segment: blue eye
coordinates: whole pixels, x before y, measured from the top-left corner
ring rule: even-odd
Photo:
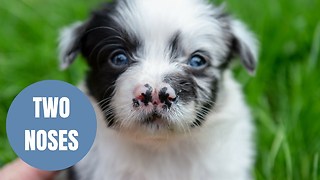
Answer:
[[[206,64],[207,66],[207,61],[201,56],[197,55],[193,55],[195,56],[192,56],[188,63],[188,65],[194,68],[201,68],[205,66]]]
[[[114,55],[113,55],[110,60],[111,60],[111,63],[115,66],[119,67],[123,67],[129,64],[129,58],[123,53],[118,53]]]

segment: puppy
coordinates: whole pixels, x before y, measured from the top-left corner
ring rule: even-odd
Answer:
[[[255,38],[241,22],[224,13],[222,9],[218,8],[203,0],[120,0],[104,5],[92,14],[90,18],[84,22],[77,23],[63,30],[60,39],[60,48],[61,68],[67,68],[80,52],[89,66],[84,90],[91,99],[96,110],[98,125],[97,134],[93,147],[86,157],[72,168],[72,178],[82,180],[188,180],[211,179],[224,180],[239,179],[250,179],[254,156],[254,148],[252,138],[253,128],[249,110],[243,99],[240,86],[234,80],[228,67],[232,59],[237,56],[250,74],[255,72],[257,57],[257,44]]]

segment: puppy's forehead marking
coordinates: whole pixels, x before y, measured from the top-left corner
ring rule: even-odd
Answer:
[[[184,54],[182,47],[181,49],[180,40],[181,32],[179,31],[180,32],[175,33],[172,37],[169,43],[169,44],[168,48],[169,46],[170,55],[172,59],[178,58],[180,56]]]
[[[144,59],[155,59],[155,58],[169,61],[173,58],[180,55],[190,56],[194,52],[199,50],[208,51],[217,61],[212,63],[218,66],[220,64],[219,59],[222,59],[226,56],[228,48],[226,42],[227,37],[221,26],[221,23],[214,17],[218,17],[220,12],[216,10],[214,7],[203,0],[160,0],[123,0],[118,3],[113,19],[130,35],[137,37],[142,45],[138,55]]]

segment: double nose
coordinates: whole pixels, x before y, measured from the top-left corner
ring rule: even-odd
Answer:
[[[134,107],[138,107],[142,105],[147,106],[151,105],[156,106],[162,106],[163,108],[167,107],[170,108],[173,102],[175,102],[177,98],[176,94],[173,88],[168,84],[164,83],[158,88],[154,88],[150,85],[148,84],[137,86],[134,91],[134,95],[135,97],[133,100],[133,105]]]

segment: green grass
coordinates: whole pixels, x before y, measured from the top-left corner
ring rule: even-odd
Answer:
[[[236,78],[243,84],[247,100],[251,107],[257,129],[255,137],[257,142],[257,159],[254,174],[257,179],[277,180],[288,179],[316,180],[320,178],[320,64],[319,60],[320,36],[320,0],[315,0],[227,0],[227,10],[244,20],[257,35],[261,43],[261,54],[259,64],[259,68],[255,77],[251,77],[238,65],[235,69]],[[97,5],[100,0],[88,1],[80,1],[72,0],[66,1],[44,0],[2,0],[0,8],[0,19],[1,23],[0,32],[0,167],[16,157],[8,144],[5,129],[6,114],[13,99],[23,88],[37,81],[48,79],[59,79],[76,84],[83,77],[84,65],[83,61],[77,61],[67,72],[60,72],[58,68],[56,48],[56,41],[59,28],[77,20],[85,19],[89,10]],[[221,4],[222,0],[215,1]]]

